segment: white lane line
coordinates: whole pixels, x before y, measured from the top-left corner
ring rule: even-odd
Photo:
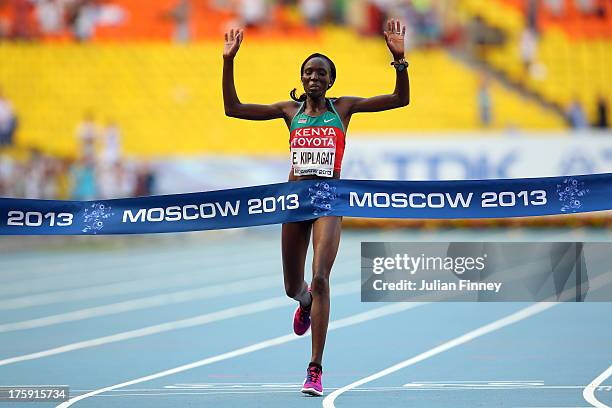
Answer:
[[[44,327],[69,322],[150,308],[186,302],[235,294],[240,294],[276,286],[281,282],[273,278],[277,275],[269,275],[262,277],[243,280],[232,283],[225,283],[193,289],[186,290],[145,297],[64,313],[23,321],[0,324],[0,333]]]
[[[470,387],[477,387],[500,386],[508,387],[523,386],[544,386],[545,382],[541,380],[472,380],[474,381],[467,380],[450,380],[446,381],[419,381],[407,383],[402,386],[407,387],[461,387],[465,386]]]
[[[296,392],[295,388],[301,387],[303,385],[301,383],[290,390],[262,391],[244,391],[240,392],[230,391],[222,391],[200,392],[165,393],[162,392],[158,393],[138,393],[115,395],[111,394],[105,395],[98,395],[95,397],[129,397],[138,396],[142,397],[155,396],[163,396],[206,395],[237,395],[268,394],[272,393],[279,394],[290,393],[295,394]]]
[[[221,354],[210,357],[191,363],[118,384],[98,389],[88,393],[77,396],[66,401],[57,406],[57,408],[66,408],[81,400],[109,391],[152,380],[168,376],[218,362],[234,358],[268,348],[288,343],[297,340],[309,337],[309,333],[300,337],[292,333],[291,334],[280,336],[256,343]],[[411,309],[422,305],[425,303],[396,303],[360,313],[356,315],[330,322],[328,332],[341,328],[369,321]]]
[[[584,388],[583,393],[583,398],[590,404],[594,407],[599,408],[610,408],[609,406],[603,403],[596,398],[594,394],[596,389],[609,377],[612,376],[612,364],[608,369],[603,372]]]
[[[44,327],[69,322],[104,316],[149,308],[219,296],[226,294],[236,294],[273,287],[277,284],[277,273],[231,283],[225,283],[200,288],[174,292],[157,295],[89,308],[17,322],[0,324],[0,333]],[[348,275],[339,270],[334,276],[338,277]],[[350,262],[339,262],[337,266],[345,264]]]
[[[26,295],[54,290],[78,289],[80,287],[85,287],[95,284],[107,284],[120,282],[124,279],[126,272],[130,272],[133,277],[141,278],[146,277],[151,277],[152,273],[150,269],[131,267],[109,267],[107,271],[113,270],[112,274],[88,265],[74,265],[72,270],[61,274],[46,274],[44,277],[32,278],[4,283],[0,286],[0,296],[6,297],[11,296]],[[157,266],[161,264],[153,264],[153,267],[161,271],[162,275],[168,268],[172,268],[174,264],[168,263],[165,271],[161,263],[162,269]],[[48,269],[52,270],[55,267],[51,264]]]
[[[142,270],[142,259],[146,258],[152,266],[160,263],[169,265],[178,260],[187,258],[183,251],[176,253],[157,252],[153,251],[145,252],[140,251],[115,253],[111,252],[88,251],[84,253],[67,252],[60,255],[50,254],[40,259],[35,265],[31,265],[27,259],[13,265],[4,265],[0,263],[0,268],[3,272],[1,277],[10,279],[1,282],[3,288],[8,285],[9,287],[36,281],[37,279],[46,278],[62,279],[74,275],[75,269],[79,271],[87,270],[86,275],[90,275],[92,271],[105,272],[107,275],[119,271],[118,276],[123,268],[138,269]],[[26,279],[16,280],[16,279],[26,277]]]
[[[1,284],[0,289],[0,296],[14,296],[26,294],[30,295],[37,292],[46,292],[52,289],[64,290],[69,289],[78,289],[82,287],[89,287],[93,284],[121,283],[129,272],[132,277],[149,279],[166,276],[169,271],[173,271],[178,268],[185,269],[191,269],[195,273],[213,268],[228,267],[245,269],[250,265],[256,266],[263,262],[277,261],[277,257],[260,258],[249,261],[241,261],[232,256],[224,257],[216,255],[215,257],[207,257],[205,262],[194,253],[192,257],[178,256],[174,259],[162,261],[150,260],[144,256],[131,265],[126,264],[107,267],[101,267],[96,264],[76,264],[72,266],[72,270],[60,276],[53,275]],[[48,269],[53,269],[55,265],[51,264]],[[143,267],[144,263],[148,266]]]
[[[188,391],[232,390],[238,392],[244,390],[270,390],[268,391],[287,389],[291,389],[295,391],[295,387],[303,385],[301,383],[271,383],[267,384],[265,383],[239,384],[233,385],[229,384],[215,387],[213,383],[208,386],[204,385],[197,387],[164,386],[161,388],[140,388],[118,389],[109,392],[119,394],[128,394],[134,392],[140,392],[144,393],[151,392],[161,392],[166,391],[170,394],[177,392]],[[384,392],[393,391],[406,393],[414,391],[403,387],[391,386],[379,386],[375,387],[362,387],[351,390],[350,392],[368,391],[373,392]],[[71,389],[71,392],[89,392],[93,389]],[[338,387],[326,387],[326,390],[334,390]],[[582,389],[584,387],[578,387]]]
[[[0,310],[12,310],[35,306],[72,302],[87,299],[92,299],[109,296],[142,292],[152,289],[165,288],[182,284],[188,283],[192,286],[198,280],[206,281],[210,279],[210,273],[203,274],[197,272],[204,270],[208,272],[212,269],[219,268],[232,268],[232,276],[241,278],[246,275],[253,276],[251,266],[257,266],[260,270],[263,263],[277,264],[279,258],[275,256],[270,258],[253,259],[247,262],[230,258],[210,264],[205,264],[194,258],[194,262],[185,262],[179,263],[175,260],[171,266],[173,270],[179,269],[189,271],[169,276],[150,276],[150,266],[146,267],[149,272],[146,277],[132,280],[100,285],[82,287],[50,292],[46,292],[5,299],[0,299]],[[136,269],[142,269],[142,259],[136,267],[122,267],[125,272],[130,272]],[[152,263],[154,269],[169,269],[167,264]],[[231,261],[239,261],[238,266]]]
[[[200,247],[189,246],[185,249],[177,244],[167,248],[137,248],[133,251],[113,253],[94,251],[89,251],[83,254],[73,252],[55,256],[41,257],[39,266],[46,276],[37,278],[31,277],[25,280],[0,283],[0,295],[15,295],[25,293],[30,294],[35,291],[46,291],[50,288],[57,289],[64,289],[90,283],[94,280],[101,284],[124,277],[126,270],[142,277],[151,277],[152,272],[157,271],[175,270],[176,266],[189,266],[197,270],[204,270],[222,265],[234,266],[249,263],[255,265],[262,260],[259,256],[263,253],[261,249],[273,246],[274,240],[260,240],[253,243],[254,247],[249,249],[249,253],[256,256],[248,256],[244,259],[236,259],[230,247],[223,242],[206,244],[206,249],[212,249],[211,254],[204,256]],[[33,268],[26,263],[22,265],[16,264],[13,269],[18,269],[21,277]],[[0,278],[7,275],[7,268],[0,263]],[[68,268],[62,272],[55,272],[59,268]],[[265,261],[276,259],[278,257],[267,257]],[[148,268],[142,267],[144,261]]]
[[[147,392],[176,391],[193,391],[232,390],[239,391],[243,390],[264,389],[268,390],[283,389],[289,388],[294,389],[297,385],[301,386],[303,383],[229,383],[225,384],[219,383],[212,383],[210,384],[195,384],[192,386],[169,385],[162,388],[152,388],[148,389],[144,388],[133,388],[122,390],[113,390],[114,393]],[[414,389],[398,386],[373,386],[371,387],[361,387],[350,390],[349,392],[365,391],[376,392],[392,392],[413,393],[425,390],[421,389]],[[566,390],[583,389],[585,386],[555,386],[553,387],[521,387],[520,389],[546,390],[553,389],[562,389]],[[499,391],[503,390],[510,391],[514,388],[500,387],[491,387],[481,391]],[[464,388],[449,388],[444,390],[436,389],[428,389],[425,391],[453,391],[464,390]],[[81,392],[93,391],[89,389],[75,390],[70,391]],[[341,387],[326,387],[326,390],[334,390]],[[465,388],[468,390],[482,390],[479,388]]]
[[[70,268],[76,266],[87,266],[89,271],[94,267],[108,273],[124,265],[133,268],[142,266],[142,258],[146,258],[150,264],[156,264],[162,262],[174,262],[178,259],[190,258],[195,259],[201,259],[203,246],[192,244],[186,246],[175,243],[170,246],[163,242],[158,242],[153,246],[135,247],[130,246],[130,251],[113,249],[101,251],[97,249],[86,249],[86,252],[78,251],[49,252],[45,253],[40,251],[32,252],[24,252],[18,259],[8,260],[0,259],[0,277],[2,286],[17,277],[23,277],[25,272],[31,279],[42,274],[46,276],[52,274],[59,279],[66,272],[64,268]],[[206,249],[214,251],[215,256],[231,259],[233,254],[225,242],[215,242],[202,242]],[[263,240],[254,241],[252,245],[274,245],[274,238],[267,241]],[[8,278],[7,282],[3,278]]]
[[[293,304],[296,301],[283,296],[230,308],[189,318],[150,326],[83,341],[73,343],[41,351],[0,360],[0,367],[20,362],[42,358],[73,351],[157,334],[170,331],[193,327],[233,318],[245,316],[272,309]],[[334,290],[334,296],[341,296],[359,292],[361,282],[357,280],[337,285]]]
[[[300,383],[299,385],[295,386],[290,390],[262,390],[226,391],[191,392],[182,392],[170,393],[166,392],[150,393],[136,393],[114,394],[109,394],[97,395],[96,398],[104,397],[121,398],[132,397],[136,396],[143,397],[164,396],[169,397],[175,396],[194,395],[202,396],[211,395],[230,395],[234,396],[258,394],[283,394],[287,393],[296,394],[296,388],[299,388],[303,385]],[[369,389],[354,389],[349,392],[364,393],[387,393],[387,390]],[[514,407],[515,408],[591,408],[593,407],[567,406],[548,406],[526,407]],[[327,388],[325,389],[333,390],[333,388]]]
[[[546,302],[548,303],[539,303],[520,310],[510,315],[471,331],[467,333],[433,348],[414,357],[403,361],[385,369],[340,388],[329,394],[323,401],[323,408],[335,408],[334,401],[342,394],[361,385],[365,384],[432,357],[482,336],[535,315],[555,306],[557,303]]]
[[[121,282],[101,285],[82,287],[84,288],[62,290],[0,300],[0,310],[12,310],[52,304],[63,303],[136,293],[159,289],[167,289],[178,286],[193,286],[198,283],[203,283],[212,279],[210,274],[200,274],[190,271],[171,275],[168,277],[157,278],[151,276],[144,278]],[[240,273],[237,268],[232,270],[233,278],[243,278],[246,273]],[[251,269],[240,268],[247,272],[252,276]]]

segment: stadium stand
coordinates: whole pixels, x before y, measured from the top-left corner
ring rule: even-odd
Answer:
[[[547,101],[555,104],[564,110],[568,108],[572,100],[577,99],[585,108],[590,121],[594,121],[595,113],[595,101],[601,95],[609,97],[612,93],[612,83],[608,78],[612,52],[612,4],[608,2],[594,2],[594,12],[586,14],[577,9],[574,1],[563,1],[562,15],[557,15],[549,8],[541,6],[533,24],[537,32],[534,63],[530,70],[526,68],[521,57],[521,37],[528,26],[528,14],[525,8],[525,2],[517,0],[465,0],[459,3],[466,14],[483,18],[486,23],[505,32],[507,40],[503,46],[488,48],[483,58],[495,68],[503,72],[514,82],[521,83],[529,89],[534,91]]]
[[[255,124],[226,118],[223,112],[221,90],[221,42],[207,42],[180,46],[158,43],[136,43],[125,44],[94,43],[86,45],[70,44],[36,44],[6,43],[0,46],[0,59],[11,62],[0,71],[0,84],[21,114],[18,143],[53,153],[72,156],[76,153],[75,129],[85,112],[91,111],[101,122],[110,118],[121,125],[125,152],[134,155],[198,154],[203,152],[268,154],[286,152],[286,130],[281,122]],[[345,29],[325,29],[318,40],[277,42],[259,41],[247,38],[237,62],[237,88],[242,101],[266,103],[286,99],[291,88],[299,86],[299,64],[310,53],[320,51],[329,54],[337,63],[339,77],[331,95],[370,95],[393,91],[394,79],[383,40],[375,38],[363,38]],[[416,50],[411,53],[412,105],[408,110],[354,118],[350,134],[374,131],[400,135],[446,129],[469,130],[478,128],[477,89],[481,74],[451,58],[443,49]],[[540,129],[559,129],[564,125],[557,116],[494,82],[491,88],[493,103],[493,129],[517,128]]]

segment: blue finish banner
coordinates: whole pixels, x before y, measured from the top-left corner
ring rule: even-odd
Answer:
[[[482,218],[501,218],[552,215],[612,210],[612,173],[588,175],[544,178],[453,181],[372,181],[321,179],[198,193],[93,201],[64,201],[0,198],[0,235],[72,235],[165,233],[235,228],[311,220],[324,216],[343,216],[373,218],[451,219]]]

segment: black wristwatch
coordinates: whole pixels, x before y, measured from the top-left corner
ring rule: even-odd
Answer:
[[[401,60],[391,62],[391,65],[395,67],[395,69],[399,72],[406,70],[409,65],[408,61],[404,58],[400,59]]]

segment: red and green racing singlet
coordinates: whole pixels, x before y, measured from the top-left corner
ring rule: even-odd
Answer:
[[[290,132],[290,148],[293,172],[295,176],[306,176],[333,177],[335,170],[340,170],[345,146],[345,131],[344,126],[331,100],[327,98],[328,110],[321,115],[315,117],[305,114],[305,103],[303,102],[291,123]]]

